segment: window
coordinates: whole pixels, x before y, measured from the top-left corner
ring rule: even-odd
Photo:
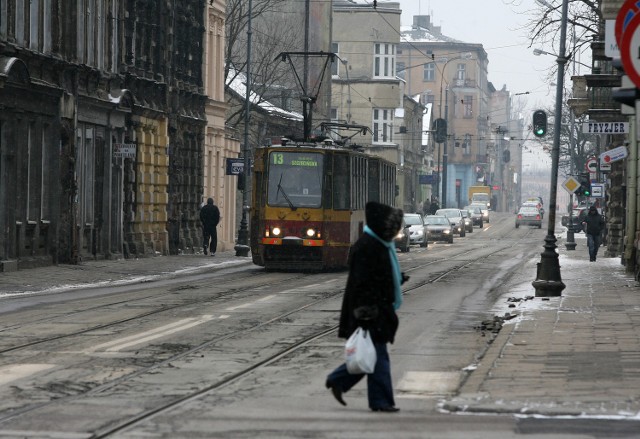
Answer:
[[[469,95],[465,95],[463,99],[464,113],[464,118],[472,118],[473,116],[473,96]]]
[[[366,158],[357,156],[352,157],[351,170],[351,208],[354,209],[360,210],[364,209],[367,199],[367,163]]]
[[[397,62],[396,65],[396,76],[402,79],[405,79],[405,63],[403,62]]]
[[[463,145],[462,143],[463,150],[463,154],[467,155],[471,153],[471,135],[469,134],[465,134],[463,140]]]
[[[463,80],[466,79],[466,65],[463,63],[459,63],[457,66],[456,75],[455,79],[459,80]]]
[[[333,183],[334,188],[333,195],[333,209],[349,209],[350,205],[349,194],[350,196],[350,187],[349,185],[350,181],[349,160],[348,162],[349,156],[344,154],[334,154]]]
[[[15,17],[15,35],[16,43],[21,45],[25,43],[25,7],[24,0],[16,0],[15,5],[16,10]]]
[[[390,109],[373,109],[373,143],[391,143],[393,140],[392,131],[394,110]]]
[[[0,37],[5,38],[6,40],[7,32],[7,19],[8,15],[7,8],[7,1],[5,0],[0,0]]]
[[[41,177],[40,206],[40,218],[46,220],[50,220],[51,218],[52,187],[49,181],[52,157],[52,152],[47,144],[47,141],[50,137],[50,130],[49,126],[45,125],[42,130],[40,143],[42,150],[41,154],[42,158],[41,163]]]
[[[386,43],[385,44],[379,43],[374,44],[374,77],[383,78],[395,78],[395,45]]]
[[[431,62],[429,63],[424,64],[423,77],[423,81],[434,81],[435,79],[435,63]]]
[[[340,60],[337,56],[334,60],[331,65],[331,70],[332,76],[339,76],[339,68]],[[331,50],[334,54],[339,55],[339,43],[332,43],[331,46]]]
[[[435,100],[435,96],[429,92],[425,92],[424,94],[423,92],[422,100],[423,104],[427,105],[428,104],[434,104]]]

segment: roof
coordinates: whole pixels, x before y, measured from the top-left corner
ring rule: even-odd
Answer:
[[[262,100],[260,95],[252,92],[250,98],[251,103],[258,106],[261,109],[269,114],[283,118],[298,121],[303,121],[303,116],[301,113],[285,110],[265,100]],[[235,69],[230,68],[230,74],[226,81],[228,88],[244,99],[246,99],[247,88],[246,85],[246,76],[244,73],[235,71]]]

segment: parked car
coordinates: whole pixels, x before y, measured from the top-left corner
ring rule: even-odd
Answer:
[[[473,222],[469,214],[468,210],[462,209],[461,210],[461,214],[462,214],[465,226],[465,231],[471,233],[473,233]]]
[[[481,228],[483,227],[483,213],[481,208],[477,205],[475,206],[469,205],[464,208],[468,213],[471,219],[474,226],[477,225]]]
[[[436,241],[445,241],[449,243],[453,243],[454,233],[454,227],[446,216],[428,215],[425,218],[425,222],[427,230],[428,238],[431,242]]]
[[[410,244],[418,244],[422,247],[428,247],[427,233],[427,229],[424,223],[422,215],[415,213],[417,214],[404,213],[404,220],[406,225],[409,226],[408,230],[409,234]]]
[[[402,227],[394,239],[395,244],[398,249],[402,252],[409,252],[410,248],[409,226],[405,223],[404,218],[402,222]]]
[[[542,216],[538,208],[534,206],[525,206],[520,208],[516,216],[515,227],[517,228],[521,225],[525,225],[536,226],[541,229],[542,225]]]
[[[455,233],[460,235],[460,237],[465,237],[466,233],[464,222],[464,219],[460,210],[461,209],[449,208],[444,209],[440,209],[436,211],[436,215],[444,216],[447,217],[454,227]]]
[[[561,224],[566,227],[571,231],[578,233],[583,231],[583,227],[582,223],[588,213],[588,206],[582,205],[578,207],[573,209],[571,221],[571,226],[569,223],[569,215],[567,214],[563,215],[561,219]],[[602,215],[602,210],[598,207],[598,212]]]
[[[473,208],[478,207],[480,208],[483,214],[483,222],[489,223],[490,222],[489,213],[490,210],[486,205],[477,203],[472,203],[468,206]]]

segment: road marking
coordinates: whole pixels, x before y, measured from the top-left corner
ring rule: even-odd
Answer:
[[[6,366],[0,367],[0,385],[3,385],[39,372],[55,367],[55,364],[15,364]]]
[[[270,300],[275,297],[277,296],[275,295],[269,295],[264,297],[251,302],[250,302],[235,306],[226,308],[225,310],[228,311],[233,311],[239,309],[246,308],[254,305],[259,302],[265,302]]]
[[[83,352],[90,353],[102,350],[109,352],[117,352],[124,349],[178,332],[191,328],[214,319],[216,317],[209,315],[204,315],[199,317],[183,319],[151,330],[97,345]]]
[[[0,436],[3,437],[37,438],[58,439],[88,439],[94,436],[92,433],[76,433],[65,431],[53,431],[49,430],[43,431],[33,430],[35,431],[23,430],[0,430]]]
[[[396,388],[400,398],[426,398],[450,394],[454,393],[460,384],[461,376],[459,372],[412,371],[411,371],[407,371],[403,376]]]

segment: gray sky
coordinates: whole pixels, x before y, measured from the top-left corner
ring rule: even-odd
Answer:
[[[524,24],[531,19],[528,12],[541,8],[532,0],[399,0],[402,11],[401,25],[412,25],[414,15],[431,15],[433,24],[440,26],[443,34],[465,42],[482,44],[489,57],[489,79],[497,89],[501,89],[504,84],[512,94],[530,92],[525,98],[527,107],[531,112],[537,108],[553,106],[555,99],[555,86],[549,85],[556,80],[549,80],[547,76],[550,69],[556,67],[556,57],[547,55],[535,56],[532,48],[528,48],[528,42],[525,35]],[[548,47],[539,47],[549,52],[557,52],[558,48]],[[556,4],[559,0],[547,0]],[[570,78],[565,77],[565,85]]]

